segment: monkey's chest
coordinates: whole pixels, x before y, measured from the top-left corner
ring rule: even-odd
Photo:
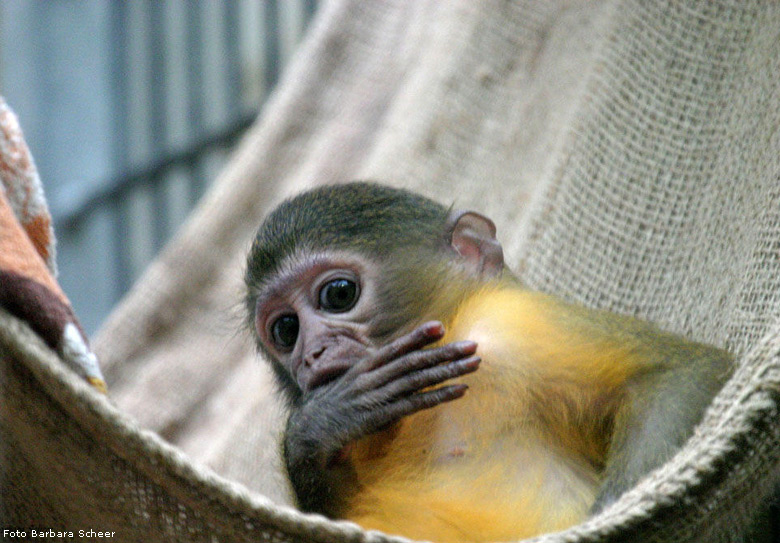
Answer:
[[[356,463],[358,478],[364,492],[360,499],[366,510],[371,510],[369,526],[413,537],[442,539],[438,530],[423,528],[440,522],[456,527],[457,533],[473,535],[475,541],[516,539],[567,527],[583,519],[595,498],[598,476],[590,466],[562,454],[528,429],[502,420],[499,415],[488,418],[482,426],[462,413],[430,410],[408,418],[400,425],[373,438],[364,446]],[[410,534],[407,528],[419,519],[420,530]]]
[[[417,538],[447,541],[489,541],[518,539],[567,527],[583,519],[594,500],[597,482],[596,474],[573,459],[565,457],[532,435],[512,426],[493,426],[488,423],[476,430],[454,414],[440,418],[428,415],[409,419],[386,435],[378,434],[373,446],[362,451],[363,456],[357,464],[359,481],[362,489],[350,518],[365,526]]]

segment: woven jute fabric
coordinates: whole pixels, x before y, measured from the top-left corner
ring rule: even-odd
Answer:
[[[444,202],[476,208],[494,218],[510,264],[530,286],[586,304],[646,318],[667,329],[733,350],[740,364],[687,445],[675,457],[598,516],[563,533],[541,536],[540,541],[727,541],[736,538],[780,476],[780,5],[770,1],[532,1],[342,0],[323,4],[309,37],[272,100],[192,219],[108,320],[95,342],[111,395],[106,400],[68,372],[39,339],[13,317],[0,312],[2,503],[3,527],[61,531],[87,529],[114,531],[114,541],[386,541],[392,538],[294,511],[279,457],[278,438],[285,412],[274,396],[270,375],[251,347],[241,308],[243,261],[260,218],[285,196],[316,184],[368,178],[415,189]]]

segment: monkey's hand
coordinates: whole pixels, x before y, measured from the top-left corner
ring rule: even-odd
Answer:
[[[410,333],[366,355],[339,377],[323,384],[304,394],[288,420],[284,446],[288,470],[302,509],[328,513],[335,501],[334,478],[344,477],[343,452],[350,443],[383,429],[408,415],[462,397],[468,387],[464,384],[440,385],[446,381],[476,371],[481,359],[475,355],[477,344],[470,341],[457,342],[430,349],[423,348],[442,338],[445,329],[440,322],[428,322]]]

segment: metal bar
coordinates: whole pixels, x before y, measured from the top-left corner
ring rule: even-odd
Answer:
[[[201,7],[199,3],[190,4],[187,13],[187,32],[186,37],[187,59],[187,96],[188,112],[187,116],[190,127],[190,132],[195,140],[201,138],[204,129],[203,100],[203,69],[202,18]],[[204,175],[199,156],[192,154],[187,162],[188,172],[190,177],[189,192],[190,205],[195,205],[202,193],[205,182]]]
[[[147,23],[149,27],[150,42],[148,50],[150,65],[148,84],[150,89],[151,114],[149,127],[152,152],[155,158],[164,155],[167,147],[168,121],[166,106],[166,89],[168,81],[165,58],[166,51],[165,28],[165,14],[163,2],[150,2]],[[153,212],[152,237],[152,246],[155,251],[160,249],[166,239],[169,225],[167,205],[165,195],[164,172],[160,171],[157,177],[151,179]]]
[[[242,93],[243,85],[242,78],[239,27],[239,10],[238,1],[231,0],[224,3],[225,11],[223,29],[225,53],[225,73],[227,89],[227,102],[230,118],[242,114]]]
[[[279,8],[277,0],[268,0],[264,3],[265,9],[265,15],[264,20],[266,28],[265,31],[266,41],[264,45],[265,59],[265,95],[267,96],[270,89],[274,88],[279,78],[281,57],[280,56]]]
[[[222,130],[197,140],[188,148],[168,153],[149,165],[127,171],[114,177],[105,187],[97,190],[85,200],[81,207],[57,221],[56,228],[66,228],[84,219],[95,207],[116,199],[120,199],[127,193],[140,186],[147,185],[175,166],[195,163],[201,155],[211,149],[228,147],[237,140],[239,136],[249,128],[255,120],[256,115],[252,113],[243,116]]]
[[[128,130],[129,104],[126,81],[128,62],[126,55],[128,38],[127,33],[127,5],[123,2],[112,2],[110,6],[110,24],[111,28],[110,43],[110,53],[112,60],[110,70],[114,115],[112,120],[113,150],[112,149],[113,161],[118,171],[126,170],[128,166],[128,155],[129,137]],[[129,221],[121,198],[106,202],[112,206],[112,236],[113,270],[107,271],[114,280],[114,293],[117,299],[128,289],[131,283],[131,265],[126,241],[129,228]],[[77,212],[82,219],[88,215],[87,211],[96,210],[99,200],[87,198]],[[57,221],[64,224],[76,224],[77,222],[66,219]]]
[[[306,26],[308,25],[316,12],[318,5],[318,0],[303,0]]]

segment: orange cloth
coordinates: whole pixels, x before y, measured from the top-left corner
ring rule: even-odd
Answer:
[[[15,115],[0,96],[0,306],[26,322],[74,370],[100,390],[105,392],[105,384],[95,356],[90,349],[85,335],[73,312],[69,301],[55,279],[56,270],[54,262],[54,237],[49,213],[40,179]]]

